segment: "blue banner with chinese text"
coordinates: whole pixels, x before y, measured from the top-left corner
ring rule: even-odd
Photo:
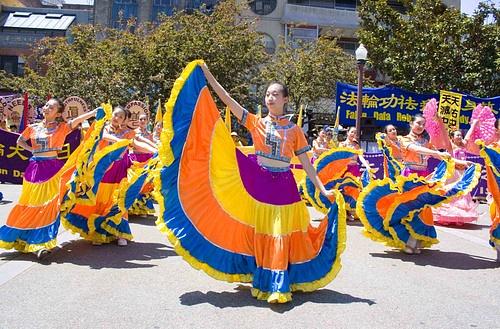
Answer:
[[[439,100],[439,94],[420,94],[408,91],[400,88],[390,86],[379,88],[363,88],[362,96],[363,118],[372,118],[375,125],[383,127],[388,124],[391,124],[398,127],[406,127],[412,116],[422,111],[427,101],[432,98]],[[336,104],[339,116],[339,122],[344,126],[354,126],[356,118],[357,90],[357,86],[351,85],[345,83],[337,82],[337,89]],[[500,117],[500,96],[491,98],[480,98],[465,94],[462,94],[461,110],[459,120],[461,129],[467,129],[469,126],[469,120],[473,109],[480,103],[491,107],[497,118]]]

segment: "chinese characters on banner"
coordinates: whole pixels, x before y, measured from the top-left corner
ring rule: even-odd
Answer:
[[[393,87],[384,87],[382,88],[363,88],[362,103],[363,111],[362,118],[372,118],[374,125],[382,127],[391,124],[397,127],[407,127],[413,115],[421,112],[428,100],[432,98],[440,99],[438,94],[420,94]],[[357,95],[357,86],[347,84],[338,82],[336,86],[337,89],[336,104],[339,115],[340,124],[347,126],[355,126]],[[492,98],[478,98],[470,95],[455,93],[451,94],[461,95],[460,106],[460,111],[451,114],[457,116],[457,125],[462,129],[467,129],[469,126],[469,119],[473,110],[477,104],[481,103],[490,107],[497,118],[500,117],[500,96]]]
[[[438,111],[439,116],[441,117],[444,124],[447,127],[448,131],[453,131],[459,129],[459,121],[461,109],[462,99],[462,95],[458,93],[447,91],[440,91],[440,95]]]
[[[0,183],[8,182],[15,184],[22,184],[23,175],[32,154],[17,145],[17,141],[19,134],[12,132],[5,131],[0,129]],[[60,159],[67,159],[72,151],[76,149],[80,143],[81,135],[80,130],[76,129],[66,137],[65,144],[62,151],[58,153]]]
[[[362,105],[363,109],[362,118],[373,118],[374,124],[383,127],[389,124],[397,126],[406,126],[410,121],[412,116],[420,112],[428,100],[437,96],[433,94],[419,94],[407,91],[394,87],[385,87],[383,88],[363,88],[362,101]],[[336,102],[340,124],[347,126],[355,126],[357,97],[357,86],[341,83],[337,83],[337,93]]]

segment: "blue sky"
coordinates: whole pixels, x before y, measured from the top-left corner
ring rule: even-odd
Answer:
[[[473,12],[477,7],[480,1],[481,0],[461,0],[461,12],[471,15]],[[500,0],[494,0],[492,1],[498,5],[500,2]]]

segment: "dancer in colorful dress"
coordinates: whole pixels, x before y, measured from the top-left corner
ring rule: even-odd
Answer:
[[[146,143],[152,146],[152,147],[156,147],[156,146],[153,141],[153,134],[149,131],[147,127],[148,123],[148,115],[146,114],[141,114],[139,117],[139,127],[135,129],[135,138],[139,141]],[[135,159],[134,161],[142,162],[147,161],[150,157],[151,159],[151,154],[149,153],[145,153],[133,152],[136,154],[144,154],[144,156],[139,156],[136,161]]]
[[[300,128],[283,116],[283,108],[288,99],[286,88],[278,83],[271,84],[267,90],[265,100],[270,113],[264,119],[252,114],[236,103],[215,79],[201,60],[189,64],[174,85],[165,114],[159,154],[162,164],[155,186],[161,210],[157,225],[167,235],[178,253],[195,268],[200,269],[216,279],[232,282],[252,282],[252,296],[273,303],[289,302],[293,291],[312,291],[324,286],[334,279],[340,268],[340,258],[345,242],[345,221],[342,198],[338,192],[326,190],[317,177],[306,153],[310,149]],[[321,192],[335,201],[327,217],[316,227],[311,226],[308,211],[298,192],[289,164],[293,155],[298,156],[308,175],[312,177]],[[257,157],[248,157],[236,148],[209,92],[205,77],[221,99],[252,134]]]
[[[98,187],[92,202],[85,200],[76,200],[70,210],[63,214],[62,221],[64,226],[71,231],[78,234],[83,238],[90,241],[95,245],[117,241],[118,246],[126,246],[128,241],[133,239],[128,221],[128,213],[125,208],[117,212],[118,206],[117,193],[127,188],[128,181],[127,176],[127,171],[132,164],[127,147],[123,150],[123,144],[127,145],[144,152],[154,152],[155,150],[148,145],[134,140],[135,132],[127,127],[127,121],[131,116],[130,112],[120,107],[116,107],[112,114],[112,118],[108,125],[104,127],[103,139],[99,143],[97,154],[101,152],[106,153],[114,149],[119,150],[118,160],[114,161],[107,168],[97,167],[93,169],[105,172],[100,179],[92,184]]]
[[[366,170],[368,175],[371,175],[369,162],[363,157],[359,143],[356,139],[357,130],[354,126],[347,129],[347,139],[339,144],[339,149],[345,148],[355,150],[359,152],[358,154],[353,156],[347,166],[347,170],[344,175],[347,178],[351,178],[356,183],[354,186],[350,185],[343,188],[341,190],[346,200],[346,207],[348,218],[348,220],[353,221],[358,218],[356,211],[356,204],[359,194],[362,190],[361,173],[358,162],[358,158]]]
[[[390,147],[392,152],[392,157],[393,155],[394,159],[402,163],[403,161],[403,156],[401,143],[400,139],[398,135],[397,128],[393,125],[390,124],[384,127],[384,140],[388,147]]]
[[[321,129],[316,139],[314,141],[313,139],[312,147],[313,155],[312,160],[313,162],[322,154],[330,149],[329,144],[326,138],[326,133],[327,133],[325,129]]]
[[[66,136],[83,121],[94,116],[97,110],[88,112],[68,122],[62,121],[62,115],[64,108],[62,102],[52,97],[43,108],[44,121],[29,125],[19,137],[17,144],[21,147],[33,153],[28,166],[25,171],[21,195],[18,202],[10,212],[5,226],[0,227],[0,247],[6,249],[14,248],[22,252],[35,252],[39,258],[46,256],[57,244],[57,235],[60,222],[59,211],[61,192],[61,177],[65,169],[65,161],[58,159],[58,151],[62,150]]]
[[[366,170],[370,171],[370,165],[368,161],[360,153],[358,156],[354,156],[351,162],[348,166],[348,171],[356,177],[360,177],[361,175],[360,169],[357,161],[359,157],[359,159],[362,164]],[[339,143],[339,147],[352,148],[350,149],[360,150],[360,146],[359,143],[356,139],[357,130],[354,126],[347,129],[347,137],[345,141]]]
[[[500,119],[497,119],[494,124],[496,132],[496,141],[486,145],[482,142],[478,143],[480,147],[480,156],[484,159],[487,177],[488,190],[491,196],[490,212],[490,216],[492,223],[490,230],[490,245],[496,249],[497,255],[497,262],[500,262]]]
[[[130,215],[145,216],[155,213],[152,196],[153,186],[152,184],[146,184],[143,188],[137,199],[128,211]],[[148,114],[141,114],[139,117],[139,127],[135,131],[135,138],[139,141],[147,144],[156,150],[157,147],[153,140],[153,134],[149,132],[147,128],[148,118]],[[150,152],[147,153],[139,151],[137,148],[133,148],[129,155],[131,160],[142,164],[143,166],[154,154]]]
[[[453,224],[461,226],[465,223],[469,223],[477,221],[479,215],[476,209],[477,206],[474,202],[470,193],[459,197],[458,197],[447,203],[446,203],[439,207],[433,209],[434,221],[443,225],[448,225]],[[472,133],[477,127],[478,121],[473,121],[465,137],[463,137],[460,130],[455,130],[450,133],[450,139],[452,147],[452,155],[455,160],[461,160],[469,165],[465,165],[456,161],[454,174],[447,182],[447,184],[458,181],[463,174],[465,169],[472,164],[467,162],[466,156],[468,152],[467,146],[471,137]]]
[[[408,254],[419,254],[422,247],[428,247],[438,242],[436,231],[433,225],[432,207],[448,202],[454,197],[468,193],[477,184],[480,174],[480,166],[476,165],[468,167],[458,181],[452,184],[446,185],[446,180],[453,172],[455,164],[448,153],[434,150],[424,135],[425,119],[420,115],[415,115],[410,124],[410,132],[407,136],[399,138],[399,143],[392,143],[390,148],[384,143],[380,143],[384,156],[388,158],[386,164],[390,165],[385,178],[381,180],[374,181],[367,186],[360,195],[357,210],[365,229],[365,234],[374,240],[399,249]],[[436,168],[432,173],[428,168],[427,159],[430,155],[444,160]],[[398,144],[400,144],[404,169],[399,165],[392,155]]]

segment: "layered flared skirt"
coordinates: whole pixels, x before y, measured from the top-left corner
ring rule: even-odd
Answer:
[[[337,193],[328,214],[317,227],[312,226],[306,206],[299,196],[292,173],[287,169],[276,172],[262,167],[236,149],[228,131],[209,93],[203,73],[196,62],[192,62],[185,70],[174,86],[165,116],[159,153],[162,165],[155,182],[156,196],[160,206],[160,216],[156,224],[168,237],[175,249],[188,263],[217,279],[232,282],[252,282],[252,296],[271,302],[288,302],[293,291],[311,291],[324,286],[334,279],[340,268],[340,257],[345,245],[345,212],[341,195]]]
[[[455,198],[469,193],[471,189],[477,185],[481,171],[481,167],[477,165],[468,168],[457,182],[451,185],[444,184],[453,172],[454,166],[453,161],[442,161],[431,175],[424,177],[418,174],[427,174],[420,172],[416,173],[406,170],[407,176],[399,176],[394,179],[388,177],[371,182],[361,194],[357,208],[357,212],[364,226],[364,234],[375,241],[381,242],[392,247],[403,248],[410,238],[420,241],[422,247],[429,247],[438,242],[433,220],[432,207],[444,204]]]
[[[90,203],[89,200],[76,200],[74,206],[63,216],[62,221],[63,225],[69,230],[87,240],[100,243],[108,243],[119,238],[123,238],[129,240],[133,238],[128,221],[128,213],[118,208],[118,194],[121,189],[127,188],[127,170],[131,165],[131,161],[126,151],[119,160],[113,161],[111,165],[106,169],[99,166],[94,167],[94,171],[105,171],[99,180],[94,182],[96,189],[95,196]],[[97,173],[87,174],[89,176],[99,176]],[[113,156],[111,151],[108,155]]]
[[[152,192],[154,188],[152,182],[144,185],[139,194],[137,199],[127,212],[131,215],[136,215],[141,216],[150,215],[155,213]],[[134,162],[145,164],[153,155],[148,153],[130,153],[130,159]]]
[[[0,228],[0,247],[7,249],[15,248],[17,250],[23,252],[35,252],[42,249],[53,249],[57,244],[57,236],[60,223],[59,213],[60,195],[60,181],[64,161],[54,158],[39,158],[33,157],[30,161],[25,171],[22,188],[21,195],[17,203],[9,214],[5,225]]]

